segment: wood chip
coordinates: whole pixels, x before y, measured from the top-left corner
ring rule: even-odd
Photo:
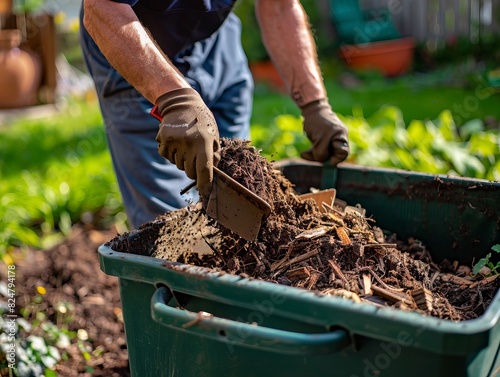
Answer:
[[[429,314],[432,310],[433,306],[432,307],[433,297],[432,292],[422,287],[422,288],[417,289],[410,292],[410,293],[414,300],[418,308],[425,311]]]
[[[253,250],[251,250],[251,253],[254,258],[259,266],[262,265],[263,265],[263,263],[257,256]]]
[[[325,228],[321,227],[322,228],[318,228],[307,230],[301,233],[294,238],[296,239],[312,239],[316,238],[325,234],[326,232]]]
[[[435,271],[432,276],[430,281],[430,285],[433,286],[435,279],[439,276],[440,272],[439,271]]]
[[[371,285],[371,279],[369,274],[364,274],[362,275],[363,279],[362,281],[363,283],[363,291],[364,295],[370,295],[372,294]]]
[[[348,283],[348,281],[344,274],[342,272],[340,268],[334,261],[330,260],[328,260],[328,262],[333,271],[332,271],[336,276],[336,277],[340,279],[346,283]]]
[[[398,288],[392,287],[386,284],[371,268],[367,268],[367,269],[372,275],[375,279],[381,285],[386,289],[390,290],[391,291],[401,292],[405,290],[402,288]]]
[[[407,311],[411,310],[411,307],[404,303],[405,302],[400,301],[398,302],[393,306],[396,308]]]
[[[279,268],[283,268],[291,265],[297,263],[304,261],[319,253],[319,251],[317,250],[313,250],[311,251],[306,253],[298,256],[288,261],[284,262],[283,259],[280,261],[276,263],[271,266],[271,271],[273,271]]]
[[[334,283],[337,278],[336,277],[335,273],[334,272],[330,272],[332,273],[329,276],[329,284],[330,284]]]
[[[306,287],[309,290],[311,290],[311,288],[315,287],[316,284],[320,276],[320,273],[316,272],[313,272],[310,277],[309,280],[309,281]]]
[[[344,226],[345,225],[343,219],[338,215],[332,212],[326,214],[328,219],[332,220],[334,223],[340,226]]]
[[[328,207],[332,207],[335,200],[336,190],[332,188],[333,189],[328,189],[299,195],[300,200],[312,199],[317,205],[321,212],[327,212],[322,205],[324,202]]]
[[[413,301],[405,294],[398,292],[390,291],[378,286],[372,284],[371,288],[374,293],[375,294],[391,302],[396,303],[400,301],[402,301],[404,304],[409,305],[413,307]]]
[[[375,295],[370,295],[372,296],[366,296],[361,299],[363,301],[361,302],[366,302],[377,306],[380,307],[387,307],[387,301],[382,298]]]
[[[272,264],[270,268],[271,271],[275,271],[276,269],[280,268],[283,263],[288,259],[293,249],[293,247],[291,241],[288,245],[284,246],[285,245],[280,246],[280,252],[282,248],[283,249],[287,249],[287,251],[284,257],[281,259]]]
[[[287,271],[287,277],[293,280],[303,279],[305,278],[309,278],[311,274],[308,269],[309,268],[304,267],[301,267]]]
[[[351,241],[347,234],[347,233],[344,227],[337,227],[336,230],[336,232],[339,238],[344,245],[348,245],[351,244]]]
[[[361,298],[355,293],[344,289],[328,289],[322,292],[322,293],[333,296],[337,297],[341,297],[352,300],[358,303],[362,302]]]
[[[463,285],[470,286],[473,282],[464,278],[451,274],[447,273],[441,275],[441,280],[445,282],[448,282],[459,285]]]
[[[477,281],[470,285],[469,288],[472,289],[478,286],[479,285],[483,286],[488,284],[492,282],[499,276],[500,276],[499,274],[495,274],[495,275],[488,277],[480,281]]]

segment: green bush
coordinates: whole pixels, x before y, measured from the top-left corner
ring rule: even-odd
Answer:
[[[434,120],[414,120],[406,127],[401,111],[394,106],[385,106],[366,120],[359,109],[353,116],[341,117],[349,129],[349,135],[351,152],[348,160],[361,165],[396,168],[429,173],[454,175],[492,180],[500,180],[500,133],[496,131],[487,131],[480,120],[471,120],[458,129],[449,110],[445,110]],[[276,160],[300,156],[299,152],[306,149],[311,145],[302,131],[302,120],[298,117],[287,115],[281,115],[275,118],[273,125],[269,126],[254,125],[252,131],[252,140],[267,158]]]
[[[2,182],[0,189],[0,257],[13,245],[21,246],[30,245],[37,247],[45,247],[58,240],[71,229],[72,224],[83,221],[88,222],[104,217],[109,218],[122,211],[120,197],[113,171],[98,107],[79,103],[69,105],[62,113],[49,119],[17,122],[15,126],[3,128],[0,132],[0,178]]]

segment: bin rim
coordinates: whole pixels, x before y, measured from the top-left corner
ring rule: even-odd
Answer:
[[[493,181],[481,178],[447,175],[449,174],[440,174],[423,172],[386,167],[382,167],[359,165],[348,162],[342,162],[335,166],[333,166],[328,163],[323,163],[293,158],[277,161],[272,165],[277,169],[282,169],[298,167],[309,167],[321,169],[326,175],[330,174],[336,170],[352,170],[364,173],[372,172],[375,173],[390,173],[405,177],[416,177],[427,180],[440,180],[444,182],[468,186],[479,185],[486,187],[500,188],[500,181]],[[331,185],[327,187],[335,187]]]
[[[152,257],[114,251],[104,243],[98,249],[101,270],[105,273],[119,278],[158,286],[163,284],[175,291],[255,311],[255,302],[263,302],[279,295],[281,303],[275,303],[274,313],[292,319],[323,325],[327,328],[341,327],[353,334],[368,336],[383,341],[400,342],[399,336],[406,335],[415,340],[411,346],[433,352],[455,355],[463,355],[478,351],[487,347],[493,337],[493,330],[500,325],[500,291],[496,294],[490,305],[482,316],[475,319],[457,322],[391,308],[380,308],[368,303],[358,303],[339,297],[319,295],[312,291],[239,276],[202,267],[164,260]],[[342,319],[335,318],[338,314]]]

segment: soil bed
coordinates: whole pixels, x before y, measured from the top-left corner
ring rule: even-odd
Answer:
[[[47,250],[32,250],[16,253],[16,315],[22,317],[21,308],[28,312],[23,313],[27,321],[33,324],[40,320],[41,312],[47,320],[57,325],[60,330],[64,329],[75,333],[79,330],[84,330],[88,338],[81,341],[75,336],[67,346],[59,349],[64,358],[54,368],[58,375],[64,377],[89,377],[93,376],[114,377],[130,377],[118,282],[116,277],[106,275],[100,270],[97,252],[98,247],[116,234],[116,229],[99,230],[87,226],[77,225],[64,241]],[[39,326],[34,326],[30,333],[46,337]],[[4,268],[0,273],[2,281],[7,281]],[[64,313],[60,308],[62,303],[66,309]],[[38,293],[42,286],[45,294]],[[0,376],[4,372],[8,374],[7,370],[0,370]]]
[[[199,203],[159,217],[136,230],[116,237],[107,244],[114,250],[151,256],[225,271],[231,273],[318,292],[322,294],[339,296],[359,302],[365,302],[381,306],[389,306],[455,321],[473,319],[482,315],[500,287],[500,277],[471,276],[471,266],[464,266],[452,261],[434,262],[429,251],[417,240],[398,241],[394,236],[384,234],[373,219],[367,218],[355,211],[347,212],[334,206],[323,205],[321,209],[312,199],[303,199],[296,195],[290,182],[251,146],[240,140],[223,140],[222,157],[219,168],[268,202],[273,208],[271,215],[264,220],[257,242],[246,242],[207,216]]]

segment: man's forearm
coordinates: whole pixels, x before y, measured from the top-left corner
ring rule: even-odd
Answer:
[[[281,75],[290,94],[299,107],[313,101],[326,97],[326,92],[318,65],[316,47],[308,23],[306,14],[298,0],[257,0],[256,13],[262,32],[263,41],[272,59]]]
[[[153,104],[159,96],[169,91],[190,86],[167,58],[159,49],[144,28],[129,5],[105,0],[84,0],[84,25],[102,52],[114,68],[145,97]]]

